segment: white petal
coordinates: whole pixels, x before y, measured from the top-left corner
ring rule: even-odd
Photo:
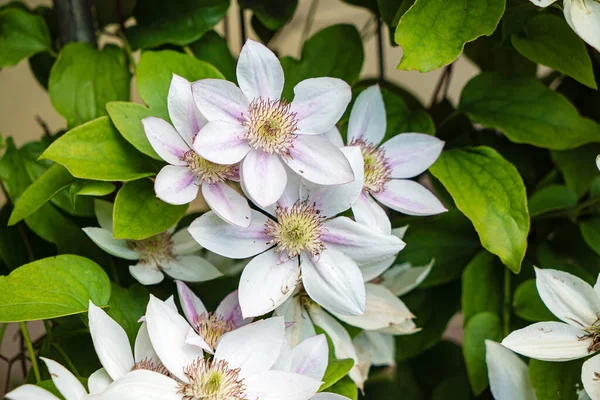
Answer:
[[[184,368],[197,359],[203,357],[202,350],[185,342],[190,326],[185,319],[169,306],[152,295],[151,294],[146,313],[146,319],[150,338],[153,346],[161,361],[170,372],[175,376],[185,382],[189,381],[184,373]]]
[[[143,263],[138,263],[138,264],[130,266],[129,267],[130,274],[139,282],[144,285],[153,285],[161,282],[164,278],[163,273],[159,270],[155,264]]]
[[[394,235],[385,235],[349,219],[346,217],[337,217],[324,223],[321,239],[326,243],[327,248],[332,248],[344,253],[358,263],[358,265],[363,265],[387,259],[396,254],[405,247],[405,243]]]
[[[286,336],[289,343],[292,347],[297,345],[305,339],[316,335],[314,327],[306,310],[301,304],[299,296],[294,296],[285,301],[285,302],[274,311],[273,316],[282,316],[285,318],[285,322],[289,325],[286,329]]]
[[[245,127],[237,123],[222,121],[214,121],[207,124],[196,137],[193,144],[194,150],[202,157],[214,163],[223,164],[235,164],[242,160],[251,149],[245,137],[247,131]]]
[[[193,328],[190,328],[186,337],[186,343],[197,347],[210,354],[214,354],[214,350],[202,337],[197,334]]]
[[[31,384],[26,384],[16,388],[10,392],[6,394],[6,399],[11,400],[59,400],[59,398],[42,388],[38,386]]]
[[[241,308],[239,302],[239,297],[237,289],[231,293],[224,298],[219,305],[215,311],[215,314],[221,316],[224,320],[231,321],[236,328],[247,324],[253,320],[249,318],[244,319],[242,313]]]
[[[201,114],[196,105],[192,94],[191,83],[180,76],[173,74],[167,98],[167,104],[170,118],[179,135],[183,138],[187,145],[191,147],[194,138],[200,130],[207,122],[206,118]]]
[[[282,195],[277,202],[277,203],[272,206],[264,210],[272,214],[270,215],[275,215],[275,211],[277,206],[283,208],[288,207],[292,207],[296,201],[300,200],[300,189],[303,182],[302,178],[288,167],[285,167],[287,172],[287,180],[286,187]]]
[[[527,357],[545,361],[566,361],[584,357],[589,354],[588,348],[592,342],[591,338],[585,338],[586,333],[582,330],[560,322],[539,322],[522,329],[514,331],[510,334],[502,341],[502,345],[514,351]]]
[[[299,280],[299,273],[298,258],[287,259],[274,249],[254,257],[244,269],[240,278],[239,293],[239,299],[242,313],[245,318],[259,316],[272,311],[292,295]]]
[[[421,330],[417,328],[415,323],[411,318],[401,323],[389,326],[389,327],[377,330],[377,332],[390,334],[393,335],[408,335],[413,334]]]
[[[251,210],[246,199],[236,191],[230,187],[224,182],[211,183],[213,184],[205,183],[202,186],[202,193],[205,200],[211,209],[221,218],[227,222],[245,228],[249,227],[251,223]]]
[[[263,372],[245,379],[244,383],[246,386],[246,398],[250,399],[271,400],[305,400],[310,398],[316,393],[320,386],[321,382],[310,377],[290,372],[273,370]]]
[[[425,280],[434,264],[434,259],[428,265],[420,267],[412,267],[410,263],[406,263],[395,266],[384,273],[382,285],[391,291],[395,296],[402,296],[420,285]]]
[[[103,250],[110,254],[119,258],[130,260],[137,260],[141,256],[137,252],[129,248],[126,240],[114,239],[112,232],[101,228],[89,227],[87,228],[83,228],[83,231]]]
[[[339,130],[335,125],[334,127],[322,134],[325,137],[332,142],[335,146],[339,148],[344,147],[344,143],[343,139]]]
[[[106,370],[112,379],[116,380],[128,373],[134,365],[134,359],[130,344],[125,330],[101,309],[89,301],[89,307],[88,311],[90,332],[96,353],[102,365]]]
[[[327,139],[321,135],[313,136],[302,135],[297,137],[292,148],[290,148],[290,157],[283,158],[283,161],[295,172],[305,179],[317,184],[326,185],[338,185],[352,182],[355,178],[350,163],[343,153],[332,143]]]
[[[177,166],[167,165],[161,169],[156,178],[154,187],[157,197],[167,203],[175,205],[180,205],[189,203],[197,197],[198,191],[202,180],[186,166]]]
[[[348,127],[348,143],[355,139],[366,141],[372,144],[377,145],[384,139],[387,125],[385,108],[379,85],[374,85],[362,91],[356,99],[351,112]]]
[[[403,239],[408,229],[409,225],[405,225],[405,226],[394,228],[393,228],[391,233],[401,239]]]
[[[171,125],[166,121],[160,118],[154,117],[145,117],[142,121],[146,136],[153,148],[160,157],[168,163],[172,165],[187,165],[182,159],[185,153],[190,150],[190,147]]]
[[[308,376],[317,380],[321,381],[327,368],[329,351],[326,336],[322,334],[306,339],[292,349],[292,367],[291,371],[300,374]]]
[[[144,359],[153,361],[158,363],[159,359],[152,345],[148,331],[147,323],[143,322],[141,325],[135,340],[134,349],[134,360],[137,362],[144,360]]]
[[[583,363],[582,369],[582,373],[581,377],[585,390],[589,396],[592,400],[596,400],[600,399],[600,381],[598,378],[598,374],[600,374],[600,355],[596,355]]]
[[[370,355],[372,366],[393,366],[396,364],[395,359],[395,343],[394,336],[384,333],[368,331],[364,330],[359,335],[354,338],[355,347],[363,347],[367,349]]]
[[[95,394],[103,392],[114,380],[109,376],[107,372],[104,368],[100,368],[89,376],[87,384],[90,394]]]
[[[248,99],[253,99],[258,98],[276,100],[280,99],[284,84],[284,75],[282,67],[278,59],[272,51],[262,44],[252,40],[248,39],[241,49],[236,70],[237,78],[241,89]]]
[[[598,318],[600,311],[600,298],[590,285],[578,277],[562,271],[536,268],[536,286],[541,298],[550,311],[558,318],[564,322],[578,328],[585,328],[593,325]]]
[[[362,275],[359,268],[353,260],[343,253],[330,249],[326,249],[319,255],[315,257],[309,257],[303,252],[301,257],[302,280],[306,291],[313,300],[330,311],[345,315],[358,315],[363,313],[365,309],[365,288]]]
[[[294,88],[294,98],[291,104],[291,111],[296,113],[298,120],[297,126],[301,133],[306,134],[321,134],[331,129],[339,121],[351,99],[352,94],[350,86],[341,79],[325,77],[307,79],[297,84]]]
[[[115,382],[103,393],[93,400],[181,400],[182,396],[179,392],[179,385],[177,381],[159,373],[147,370],[134,370],[124,377]]]
[[[587,43],[600,52],[600,4],[599,4],[593,0],[565,0],[564,5],[565,20],[570,21],[570,24],[578,35]]]
[[[273,246],[269,243],[270,239],[266,234],[264,230],[268,217],[257,211],[251,210],[252,222],[250,226],[244,229],[228,223],[224,221],[213,212],[209,212],[202,215],[193,222],[188,229],[191,234],[202,246],[211,251],[225,257],[239,259],[247,258],[262,252]]]
[[[53,382],[60,393],[68,400],[82,400],[88,395],[84,387],[78,379],[68,370],[63,366],[57,362],[43,357],[40,357],[45,363],[48,369]]]
[[[391,234],[391,223],[387,214],[383,208],[373,200],[370,194],[363,192],[352,207],[353,214],[356,221],[368,227],[384,234]]]
[[[176,279],[188,282],[202,282],[212,280],[222,276],[222,274],[218,269],[205,259],[203,257],[192,255],[178,256],[177,259],[165,261],[161,262],[162,271],[174,279]]]
[[[258,150],[253,150],[246,156],[241,165],[240,171],[245,190],[250,198],[261,208],[270,206],[278,201],[285,189],[287,181],[287,173],[278,156],[269,154]]]
[[[198,321],[198,317],[202,314],[207,314],[207,310],[200,298],[184,283],[180,281],[176,281],[177,290],[180,302],[181,307],[187,320],[192,326],[196,325]]]
[[[397,179],[393,179],[385,184],[384,190],[378,193],[373,193],[373,196],[380,202],[390,208],[408,215],[421,216],[427,216],[439,214],[448,211],[441,202],[427,189],[420,184],[411,180]]]
[[[113,203],[103,200],[98,199],[94,199],[94,204],[95,214],[99,224],[102,229],[112,232],[113,230],[113,217],[112,219],[113,211]]]
[[[405,133],[394,136],[384,143],[381,147],[385,152],[386,159],[392,169],[391,174],[391,178],[412,178],[426,171],[437,159],[441,153],[445,143],[441,140],[432,135],[417,133]]]
[[[218,344],[215,353],[214,360],[226,360],[231,368],[240,368],[240,377],[245,378],[258,373],[269,370],[277,360],[285,341],[285,327],[283,318],[278,317],[257,321],[227,333],[223,335]]]
[[[244,121],[243,115],[248,113],[249,101],[239,88],[233,83],[225,80],[215,79],[203,79],[192,84],[192,92],[197,106],[205,117],[211,122],[219,120],[234,123],[240,123]]]
[[[532,3],[540,7],[546,7],[552,4],[558,0],[530,0]]]
[[[363,275],[364,282],[368,282],[378,277],[383,273],[390,267],[392,266],[398,256],[394,255],[382,260],[370,263],[359,265],[359,267]]]
[[[516,399],[525,400],[535,400],[535,395],[529,379],[529,372],[527,364],[511,351],[503,346],[490,340],[485,340],[486,354],[486,361],[491,392],[496,400],[512,400]]]
[[[362,154],[358,147],[344,147],[340,149],[348,159],[352,168],[355,178],[353,182],[341,185],[325,186],[319,185],[303,180],[300,189],[300,198],[314,204],[320,211],[322,216],[326,218],[334,216],[348,209],[353,206],[361,194],[363,186],[364,172],[364,166]]]
[[[181,229],[175,233],[172,237],[173,245],[173,253],[176,255],[184,255],[193,254],[201,250],[202,246],[194,240],[190,233],[185,229]]]
[[[311,400],[351,400],[347,397],[339,394],[327,392],[320,392],[311,398]]]
[[[291,371],[292,365],[292,349],[288,343],[284,343],[281,349],[281,351],[276,362],[271,368],[271,370],[286,371]]]

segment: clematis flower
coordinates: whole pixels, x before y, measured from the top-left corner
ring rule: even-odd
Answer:
[[[349,184],[334,186],[320,186],[301,180],[296,174],[290,174],[285,192],[274,207],[266,209],[274,216],[274,220],[253,209],[252,223],[249,228],[243,229],[224,223],[213,212],[206,213],[191,224],[188,230],[199,243],[211,251],[229,258],[245,258],[255,256],[245,268],[240,279],[239,296],[243,317],[262,315],[275,309],[293,294],[302,273],[302,282],[305,290],[312,299],[333,312],[345,315],[357,315],[363,313],[365,308],[365,289],[360,266],[386,259],[400,251],[405,245],[400,239],[392,235],[385,235],[344,217],[334,217],[339,213],[348,209],[359,195],[362,187],[362,160],[359,149],[350,147],[341,150],[349,159],[357,179]]]
[[[491,392],[495,400],[535,400],[535,394],[529,379],[529,372],[528,365],[516,355],[504,346],[490,340],[486,340],[485,343],[486,352],[485,356]]]
[[[594,0],[564,0],[563,7],[564,15],[566,21],[576,34],[581,37],[584,41],[600,52],[600,3]],[[552,5],[557,0],[529,0],[534,4],[541,7],[546,7]]]
[[[344,81],[334,78],[314,78],[301,81],[294,89],[294,100],[290,103],[281,98],[284,82],[283,70],[276,56],[265,46],[249,39],[242,48],[237,66],[238,89],[233,83],[224,80],[206,79],[195,82],[192,86],[194,98],[199,109],[209,122],[194,141],[193,147],[200,156],[215,163],[234,165],[241,161],[240,171],[242,186],[250,199],[262,208],[274,204],[284,192],[287,180],[286,165],[305,179],[321,185],[336,185],[351,182],[354,178],[351,168],[343,154],[322,135],[336,124],[344,112],[351,98],[351,89]]]
[[[227,181],[239,181],[238,164],[226,165],[213,163],[201,157],[192,147],[194,140],[207,121],[197,108],[193,99],[191,85],[187,80],[177,75],[173,75],[168,95],[168,105],[169,115],[174,127],[163,119],[155,117],[146,117],[142,121],[146,135],[153,148],[160,157],[170,165],[164,166],[155,179],[155,190],[157,197],[168,203],[177,205],[189,203],[195,199],[201,187],[203,197],[209,206],[218,215],[230,223],[245,227],[250,224],[250,208],[245,198],[229,186]]]
[[[223,274],[205,259],[193,254],[202,249],[185,229],[174,233],[174,227],[167,231],[143,240],[135,240],[115,239],[112,232],[112,204],[108,202],[97,200],[95,204],[95,211],[100,227],[88,227],[82,229],[98,246],[108,253],[116,257],[128,260],[136,260],[137,264],[130,266],[129,270],[132,276],[142,284],[147,285],[157,284],[164,279],[163,272],[175,279],[194,282],[212,280]]]

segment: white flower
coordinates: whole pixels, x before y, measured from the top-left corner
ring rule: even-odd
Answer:
[[[211,280],[221,276],[221,272],[205,259],[193,254],[202,249],[185,229],[179,231],[173,234],[174,228],[167,231],[143,240],[135,240],[115,239],[112,232],[112,204],[104,201],[96,200],[95,207],[97,219],[101,227],[88,227],[82,229],[98,246],[108,253],[120,258],[130,260],[138,260],[137,264],[129,266],[129,270],[132,276],[142,284],[147,285],[157,284],[164,279],[163,272],[175,279],[194,282]]]
[[[313,78],[300,82],[294,89],[295,99],[289,104],[281,96],[284,84],[283,70],[276,56],[262,44],[248,40],[242,49],[237,66],[238,89],[233,83],[224,80],[206,79],[193,83],[192,87],[197,106],[209,122],[195,139],[192,147],[205,159],[221,164],[236,164],[241,161],[240,175],[243,188],[250,199],[262,208],[275,203],[286,189],[287,174],[284,164],[307,180],[324,185],[335,185],[351,182],[354,178],[351,168],[343,154],[321,134],[329,130],[338,122],[351,98],[351,89],[344,81],[334,78]]]
[[[535,395],[529,379],[529,372],[527,364],[511,351],[505,347],[497,343],[487,339],[485,342],[486,353],[485,357],[487,366],[491,392],[495,400],[535,400]]]
[[[365,291],[362,273],[359,267],[388,259],[404,247],[404,243],[397,237],[380,233],[345,217],[333,217],[351,206],[360,193],[362,186],[362,159],[358,148],[350,147],[342,149],[350,161],[357,179],[349,184],[334,186],[319,186],[299,179],[294,173],[289,175],[286,190],[275,207],[268,209],[276,218],[272,219],[254,210],[250,227],[242,229],[223,222],[211,212],[204,214],[191,224],[189,231],[200,244],[211,251],[230,258],[245,258],[255,256],[245,268],[240,279],[239,294],[242,311],[245,317],[262,315],[273,310],[292,295],[301,275],[304,288],[311,298],[331,311],[346,315],[357,315],[365,311]]]
[[[563,7],[565,19],[574,32],[578,35],[591,46],[600,52],[600,4],[595,0],[564,0]],[[544,8],[552,4],[557,0],[529,0],[534,4]]]
[[[170,118],[175,128],[162,118],[148,117],[142,121],[147,138],[158,155],[169,164],[163,168],[156,177],[155,190],[157,197],[168,203],[177,205],[189,203],[196,198],[200,187],[204,198],[211,209],[218,215],[230,223],[247,227],[250,223],[250,208],[244,197],[227,185],[227,181],[239,181],[238,165],[224,165],[211,162],[201,157],[192,149],[192,145],[200,130],[207,122],[195,105],[192,95],[191,84],[185,79],[177,75],[173,75],[168,95],[168,108]]]

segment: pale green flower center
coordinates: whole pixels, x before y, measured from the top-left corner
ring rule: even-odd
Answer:
[[[173,252],[173,241],[170,234],[168,232],[164,232],[157,235],[141,240],[129,240],[127,243],[129,248],[140,254],[139,262],[144,263],[154,263],[159,265],[163,261],[172,260],[176,258]]]
[[[245,386],[242,379],[239,378],[240,369],[229,369],[227,361],[222,360],[216,361],[214,360],[198,359],[184,370],[188,379],[188,383],[180,382],[178,393],[183,394],[183,400],[244,400]]]
[[[385,151],[368,142],[359,139],[355,139],[350,144],[350,146],[359,146],[363,155],[364,163],[364,189],[369,192],[378,193],[384,189],[385,185],[390,179],[391,169],[385,155]]]
[[[293,146],[293,141],[296,137],[297,125],[297,118],[296,113],[291,112],[291,106],[284,100],[263,100],[259,98],[254,100],[250,105],[248,111],[248,115],[244,115],[245,121],[243,125],[247,128],[246,138],[249,144],[252,148],[260,150],[270,154],[277,154],[285,156],[289,156],[289,149]]]
[[[214,163],[201,157],[193,150],[188,150],[182,158],[182,161],[186,162],[189,169],[205,183],[214,183],[221,182],[232,179],[238,175],[238,165],[227,165]]]

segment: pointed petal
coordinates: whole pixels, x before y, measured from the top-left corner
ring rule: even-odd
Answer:
[[[143,322],[141,325],[135,340],[134,349],[134,359],[136,363],[145,359],[157,362],[159,361],[158,355],[156,353],[153,347],[150,339],[146,322]]]
[[[292,365],[292,349],[288,343],[284,343],[282,347],[281,351],[276,362],[271,368],[271,370],[286,371],[291,371]]]
[[[408,335],[413,334],[421,330],[418,328],[412,319],[408,319],[401,323],[392,325],[386,328],[380,329],[376,332],[391,334],[392,335]]]
[[[129,260],[137,260],[141,256],[137,252],[129,248],[126,240],[114,239],[112,232],[101,228],[89,227],[82,230],[90,237],[90,239],[103,250],[116,257]]]
[[[31,384],[26,384],[16,388],[10,392],[6,394],[6,399],[9,400],[59,400],[59,398],[42,388],[38,386]]]
[[[365,287],[360,270],[354,261],[343,253],[330,249],[326,249],[319,255],[315,257],[309,257],[303,252],[301,257],[302,280],[306,291],[313,300],[330,311],[345,315],[359,315],[365,311]]]
[[[215,311],[215,314],[220,315],[224,320],[231,321],[236,328],[247,324],[252,322],[252,318],[243,319],[241,308],[239,303],[239,299],[238,290],[235,290],[226,296],[221,302]]]
[[[406,263],[395,266],[384,273],[382,285],[392,292],[396,296],[402,296],[420,285],[425,280],[434,264],[434,259],[428,265],[420,267],[412,267],[410,263]]]
[[[585,390],[591,399],[595,400],[600,399],[600,381],[598,378],[598,374],[600,374],[600,355],[596,355],[583,363],[582,369],[582,373],[581,377]]]
[[[582,330],[560,322],[539,322],[522,329],[514,331],[505,338],[501,344],[514,351],[527,357],[545,361],[566,361],[584,357],[589,354],[588,349],[592,342],[592,338],[586,338],[586,333]]]
[[[251,210],[246,199],[236,191],[229,186],[224,182],[211,183],[213,184],[204,183],[202,186],[202,193],[205,200],[211,209],[221,218],[231,224],[246,228],[250,226],[251,222]]]
[[[247,192],[249,197],[260,207],[267,207],[277,202],[285,190],[287,179],[287,173],[278,156],[269,154],[258,150],[253,150],[246,156],[241,165],[241,178],[244,184],[244,188]]]
[[[93,400],[114,400],[118,399],[127,400],[181,400],[182,396],[179,392],[179,385],[177,381],[159,373],[152,371],[139,369],[131,372],[129,374],[115,382],[103,393]]]
[[[173,245],[173,253],[176,255],[184,255],[193,254],[201,250],[202,246],[194,240],[190,233],[185,229],[181,229],[175,233],[172,237]]]
[[[378,277],[386,271],[395,261],[397,256],[393,255],[388,258],[379,261],[358,265],[363,275],[363,278],[366,283]]]
[[[103,392],[113,381],[113,380],[104,368],[100,368],[89,376],[87,384],[90,394],[95,394]]]
[[[278,59],[272,51],[262,44],[252,40],[248,39],[242,48],[238,61],[236,72],[237,78],[241,89],[248,99],[262,98],[264,100],[279,100],[284,86],[284,75],[282,67]]]
[[[182,159],[185,153],[190,150],[190,147],[170,124],[166,121],[160,118],[154,117],[148,117],[141,120],[148,140],[153,148],[160,157],[168,163],[172,165],[187,165]]]
[[[186,166],[177,166],[167,165],[161,169],[156,178],[154,187],[157,197],[167,203],[174,205],[180,205],[189,203],[194,200],[197,196],[201,180]]]
[[[583,1],[585,0],[565,0],[564,5],[564,10],[565,18],[574,30],[584,41],[597,50],[600,51],[600,4],[593,0]]]
[[[336,146],[323,136],[311,136],[301,135],[294,141],[294,145],[290,150],[290,156],[282,159],[289,167],[303,178],[317,184],[326,185],[338,185],[348,183],[355,180],[351,165],[345,155]]]
[[[252,259],[242,272],[239,288],[239,300],[243,316],[247,318],[263,315],[275,309],[292,295],[299,280],[299,269],[297,256],[291,259],[286,259],[273,249],[261,254]]]
[[[241,124],[224,121],[214,121],[207,124],[196,137],[193,144],[194,150],[202,157],[214,163],[223,164],[235,164],[242,160],[251,149],[246,139],[247,130]]]
[[[546,7],[552,4],[558,0],[530,0],[532,3],[540,7]]]
[[[212,349],[210,345],[200,336],[197,334],[193,328],[190,328],[186,337],[186,342],[187,344],[195,346],[210,354],[214,354],[214,349]]]
[[[421,216],[427,216],[439,214],[448,211],[443,205],[430,191],[420,184],[411,180],[397,179],[386,182],[383,192],[373,193],[373,196],[380,202],[390,208],[408,215]]]
[[[275,211],[277,206],[283,208],[288,207],[292,207],[294,203],[300,199],[299,197],[301,185],[303,181],[301,177],[289,168],[285,166],[287,174],[287,180],[286,187],[282,195],[279,199],[276,204],[264,210],[275,216]]]
[[[352,207],[353,214],[356,221],[357,222],[384,234],[391,234],[391,223],[388,216],[383,208],[378,203],[374,201],[370,194],[363,191]]]
[[[113,217],[112,219],[113,211],[113,203],[103,200],[98,199],[94,199],[94,208],[96,217],[101,228],[110,232],[114,231],[113,230]]]
[[[343,139],[339,130],[335,125],[334,127],[322,134],[325,137],[332,142],[335,146],[339,148],[344,147],[344,143]]]
[[[536,286],[541,298],[550,311],[558,318],[564,322],[578,328],[584,328],[593,325],[596,321],[600,312],[600,298],[590,285],[578,277],[562,271],[536,268]]]
[[[351,112],[348,127],[348,140],[349,144],[353,140],[362,140],[377,145],[383,140],[387,128],[386,113],[384,104],[380,89],[378,85],[373,85],[362,91],[356,99]]]
[[[288,299],[274,311],[273,316],[283,316],[287,325],[286,332],[286,336],[289,344],[293,347],[298,345],[299,343],[308,338],[316,335],[316,332],[308,314],[306,310],[301,304],[299,296],[295,296]]]
[[[499,344],[490,340],[485,340],[486,354],[486,361],[491,392],[496,400],[511,400],[515,399],[530,400],[535,400],[535,395],[529,379],[529,372],[528,365],[510,350]]]
[[[139,282],[144,285],[153,285],[161,282],[164,278],[163,274],[154,264],[142,263],[138,263],[138,264],[130,266],[129,267],[130,274]]]
[[[395,350],[395,344],[394,335],[383,333],[364,330],[358,336],[354,338],[355,347],[363,347],[369,352],[371,359],[371,364],[374,366],[392,366],[396,365],[395,358],[396,351]]]
[[[312,135],[321,134],[333,128],[342,116],[351,99],[351,89],[349,85],[341,79],[325,77],[319,78],[311,78],[300,82],[294,88],[294,98],[291,104],[291,111],[296,113],[298,121],[297,125],[300,133]]]
[[[57,362],[43,357],[39,357],[44,361],[48,369],[53,382],[60,393],[68,400],[82,400],[87,396],[87,392],[79,380],[68,370],[63,366]]]
[[[224,221],[213,212],[209,212],[202,215],[193,222],[188,229],[191,234],[202,246],[211,251],[225,257],[240,259],[251,257],[264,251],[271,247],[270,239],[265,232],[265,224],[269,218],[257,211],[251,210],[252,222],[250,226],[244,229],[228,223]]]
[[[244,381],[246,388],[245,392],[248,399],[273,400],[305,400],[311,398],[318,390],[322,382],[309,377],[291,372],[271,370],[263,372],[247,378]]]
[[[173,73],[167,99],[167,104],[170,118],[176,130],[190,148],[194,138],[207,121],[197,108],[192,94],[191,83],[184,78]]]
[[[180,302],[181,307],[187,320],[192,326],[196,325],[198,321],[198,317],[202,314],[207,314],[207,310],[204,305],[200,298],[186,285],[181,281],[175,281]]]
[[[441,140],[432,135],[417,133],[404,133],[395,136],[384,143],[381,147],[385,152],[385,156],[392,170],[391,175],[392,178],[411,178],[421,174],[429,168],[437,159],[441,153],[445,143]]]
[[[232,123],[240,123],[244,121],[244,116],[248,111],[249,101],[238,87],[234,83],[219,79],[202,79],[192,84],[192,90],[195,102],[201,112],[208,121],[224,121]]]
[[[319,381],[321,381],[327,368],[329,351],[326,336],[322,334],[306,339],[292,349],[292,366],[291,371],[300,374],[308,376]]]
[[[222,276],[222,274],[218,269],[205,259],[203,257],[192,255],[178,256],[177,259],[165,261],[161,262],[162,271],[174,279],[176,279],[188,282],[202,282],[212,280]]]

